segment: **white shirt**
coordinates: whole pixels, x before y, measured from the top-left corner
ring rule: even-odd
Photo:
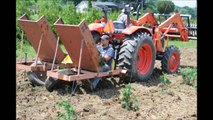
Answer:
[[[117,21],[121,21],[122,22],[126,25],[127,17],[127,15],[122,12],[119,16],[118,15]]]

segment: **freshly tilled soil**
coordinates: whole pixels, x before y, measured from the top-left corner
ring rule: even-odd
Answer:
[[[65,89],[65,87],[60,88],[52,92],[48,92],[45,87],[32,87],[27,77],[25,72],[17,70],[16,79],[16,120],[52,120],[56,119],[57,114],[60,110],[58,106],[58,103],[65,99],[69,101],[72,105],[77,114],[79,120],[161,120],[197,120],[197,89],[191,86],[183,84],[181,75],[179,71],[177,74],[167,75],[167,77],[172,83],[163,87],[158,77],[162,74],[160,66],[160,62],[158,60],[154,71],[148,82],[132,82],[132,88],[133,94],[137,97],[139,104],[139,110],[135,112],[126,110],[121,107],[121,91],[125,84],[115,85],[111,82],[110,78],[104,79],[100,82],[96,91],[90,91],[87,87],[83,86],[77,88],[75,96],[71,94],[71,86],[69,89]],[[197,48],[187,48],[185,49],[181,49],[181,64],[180,69],[187,67],[197,68]],[[114,78],[117,82],[119,78],[115,77]]]

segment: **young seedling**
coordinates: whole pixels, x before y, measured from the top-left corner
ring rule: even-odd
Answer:
[[[131,84],[130,83],[126,85],[122,90],[122,95],[121,100],[123,101],[122,106],[122,108],[129,110],[127,111],[134,110],[132,111],[136,111],[140,108],[139,107],[138,101],[135,95],[133,100],[132,96],[133,98]]]
[[[197,69],[195,68],[185,68],[181,70],[182,77],[183,79],[183,83],[194,87],[197,87]]]
[[[162,92],[166,89],[169,84],[171,84],[171,81],[165,76],[168,74],[164,73],[160,76],[160,80],[162,84],[162,89],[161,90]]]
[[[60,112],[57,112],[57,120],[76,120],[77,119],[77,115],[71,103],[67,100],[64,100],[60,102],[59,101],[58,105],[60,109]]]

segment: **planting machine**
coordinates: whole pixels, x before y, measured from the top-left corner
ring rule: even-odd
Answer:
[[[173,37],[167,34],[172,26],[177,26],[180,33],[180,41],[188,41],[188,32],[182,23],[178,13],[176,13],[163,23],[160,25],[149,24],[153,27],[147,27],[141,26],[142,20],[134,21],[129,19],[130,8],[125,6],[125,12],[127,15],[127,25],[125,26],[119,21],[113,21],[109,20],[105,16],[104,21],[100,22],[96,21],[88,26],[86,20],[82,20],[78,25],[74,25],[64,24],[62,19],[60,17],[54,24],[58,37],[57,41],[55,37],[44,17],[42,17],[36,21],[32,21],[27,19],[26,15],[24,15],[18,20],[29,41],[36,51],[37,55],[34,62],[26,61],[17,63],[17,69],[22,69],[26,70],[30,73],[28,77],[34,82],[39,85],[45,85],[48,91],[53,91],[58,84],[64,81],[69,82],[78,83],[77,81],[85,80],[98,77],[121,76],[131,77],[136,80],[141,81],[147,81],[153,71],[156,60],[161,60],[163,72],[174,73],[178,70],[180,63],[180,53],[178,48],[173,45],[168,47],[168,37]],[[101,59],[97,48],[96,47],[96,42],[102,34],[108,34],[110,37],[110,44],[115,50],[115,67],[109,71],[105,72],[98,72],[101,67],[99,63]],[[67,54],[63,53],[59,45],[59,38],[67,51]],[[43,82],[39,77],[41,71],[46,78]],[[70,61],[63,63],[63,61],[67,61],[66,55],[71,58],[71,63]],[[166,28],[167,28],[165,32],[161,30]],[[145,18],[147,18],[148,14]]]

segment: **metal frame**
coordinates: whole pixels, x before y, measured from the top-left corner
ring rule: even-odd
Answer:
[[[120,69],[116,69],[116,70],[105,72],[93,72],[81,70],[80,74],[72,75],[67,75],[59,73],[58,74],[58,70],[52,71],[47,71],[47,76],[55,78],[62,80],[72,82],[70,81],[84,80],[93,78],[97,78],[111,76],[124,74],[127,72],[124,70]],[[76,71],[74,69],[76,68],[70,68],[75,72],[77,72],[77,68]]]
[[[51,70],[53,64],[51,63],[45,62],[42,64],[38,64],[35,66],[31,66],[32,63],[34,63],[34,61],[29,61],[27,62],[17,62],[16,65],[16,69],[31,71],[46,71]],[[74,67],[71,65],[73,64],[54,64],[54,65],[53,69],[68,68]]]

